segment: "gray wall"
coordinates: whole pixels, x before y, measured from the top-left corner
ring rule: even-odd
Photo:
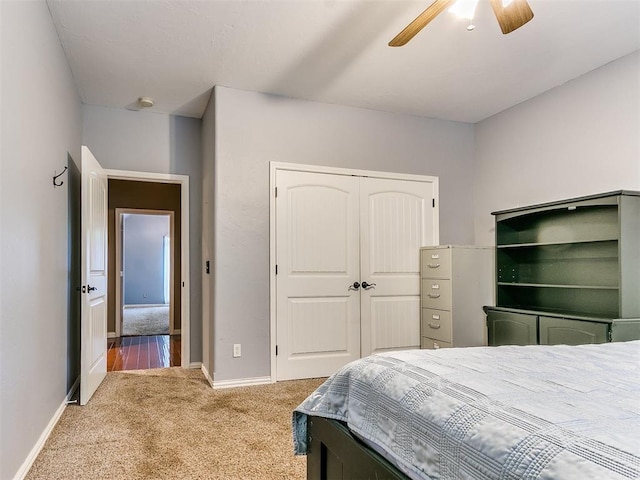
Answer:
[[[202,216],[202,186],[201,121],[197,119],[141,111],[137,112],[127,110],[83,105],[83,126],[82,143],[87,145],[104,168],[145,172],[189,175],[190,239],[190,340],[191,355],[190,362],[197,362],[202,360],[202,272],[201,268]]]
[[[476,129],[475,240],[477,244],[494,244],[494,220],[491,211],[621,189],[640,190],[640,52],[637,51],[477,124]]]
[[[123,223],[123,267],[125,273],[124,278],[124,305],[151,304],[164,304],[164,237],[169,235],[169,215],[124,214]]]
[[[52,176],[71,161],[80,161],[81,130],[81,105],[66,58],[62,50],[45,1],[4,1],[0,2],[0,94],[1,100],[0,141],[0,475],[3,480],[14,477],[54,415],[62,405],[68,392],[70,365],[68,346],[69,255],[68,248],[68,176],[63,174],[64,186],[53,188]]]
[[[202,119],[202,193],[203,199],[202,216],[202,262],[210,261],[210,273],[206,273],[206,269],[202,269],[202,289],[203,293],[202,314],[202,343],[203,347],[202,354],[203,365],[209,374],[213,375],[214,370],[213,359],[214,332],[213,317],[214,293],[215,238],[214,233],[214,194],[215,160],[215,96],[211,95],[208,105]]]
[[[211,320],[214,334],[213,348],[214,381],[270,376],[269,332],[269,161],[276,161],[439,176],[440,180],[440,240],[444,243],[471,243],[473,239],[473,185],[474,125],[297,100],[219,87],[214,89],[215,107],[215,146],[213,155],[207,155],[205,162],[214,162],[214,166],[203,167],[214,172],[214,243],[207,255],[214,259],[214,293]],[[239,358],[232,358],[233,343],[241,343],[243,355]]]

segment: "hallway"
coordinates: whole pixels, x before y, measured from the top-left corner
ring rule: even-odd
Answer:
[[[164,368],[176,366],[181,366],[181,335],[153,335],[151,336],[129,336],[112,338],[108,339],[107,364],[107,371],[137,370],[141,369]]]

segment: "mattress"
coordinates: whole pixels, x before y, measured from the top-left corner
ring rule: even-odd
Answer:
[[[306,416],[318,416],[343,421],[359,437],[413,479],[558,479],[567,480],[640,478],[640,341],[578,346],[511,346],[393,352],[374,355],[350,363],[332,376],[303,402],[293,413],[294,448],[297,454],[305,454],[307,449]]]

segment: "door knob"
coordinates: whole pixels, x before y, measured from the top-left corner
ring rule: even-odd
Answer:
[[[93,287],[89,285],[87,287],[87,292],[91,292],[97,290],[97,287]]]
[[[348,287],[348,290],[358,290],[360,287],[360,283],[356,281],[353,284]]]
[[[370,284],[365,281],[366,282],[362,282],[362,288],[366,290],[368,290],[372,288],[375,288],[376,284],[374,283],[370,283]]]

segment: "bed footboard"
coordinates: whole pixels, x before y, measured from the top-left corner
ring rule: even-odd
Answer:
[[[342,423],[324,418],[309,416],[308,424],[307,480],[341,480],[364,479],[378,480],[383,479],[408,480],[408,477],[380,455],[356,439]]]

